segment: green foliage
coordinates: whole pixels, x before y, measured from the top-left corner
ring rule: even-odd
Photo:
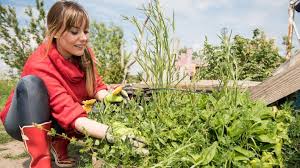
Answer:
[[[4,60],[4,62],[12,68],[16,68],[20,73],[30,53],[34,50],[34,46],[36,46],[41,43],[45,34],[45,13],[43,0],[36,0],[36,4],[37,16],[34,16],[32,7],[26,7],[25,13],[30,19],[29,24],[21,27],[18,21],[14,7],[8,6],[6,7],[0,4],[0,39],[1,37],[0,46],[0,58]]]
[[[0,99],[0,110],[2,109],[12,89],[15,85],[16,81],[12,80],[0,80],[0,94],[1,92]]]
[[[13,140],[8,134],[4,132],[0,132],[0,144],[4,144],[12,141]]]
[[[116,167],[120,165],[126,167],[245,167],[283,167],[284,163],[282,146],[290,142],[287,132],[288,127],[293,119],[287,107],[281,110],[274,110],[261,103],[251,101],[248,94],[242,93],[235,86],[233,90],[227,88],[227,83],[230,79],[237,80],[240,74],[238,67],[240,60],[236,55],[236,44],[230,42],[230,36],[224,31],[221,37],[222,42],[219,48],[214,47],[206,43],[206,54],[213,56],[218,66],[214,72],[224,85],[220,91],[209,94],[203,94],[162,91],[152,94],[152,100],[147,102],[139,96],[120,106],[109,104],[104,109],[103,104],[97,104],[98,113],[90,113],[89,117],[101,123],[112,125],[116,123],[122,123],[127,127],[138,131],[148,144],[149,155],[141,155],[135,151],[129,141],[120,141],[110,144],[103,140],[86,140],[91,143],[82,152],[88,152],[92,149],[92,155],[102,159],[106,167]],[[158,0],[155,0],[142,10],[146,16],[146,21],[142,26],[134,16],[130,20],[139,29],[139,36],[135,38],[140,56],[137,60],[146,74],[146,82],[150,81],[156,87],[167,86],[173,82],[173,69],[168,69],[168,65],[175,67],[173,61],[176,57],[171,53],[167,22],[162,15]],[[172,28],[174,28],[174,21],[170,21]],[[162,82],[167,77],[167,83]],[[256,37],[258,32],[254,32]]]
[[[97,60],[99,64],[97,68],[99,72],[102,76],[104,81],[107,83],[118,83],[122,82],[124,69],[124,65],[127,63],[128,57],[124,57],[124,53],[122,56],[122,51],[124,43],[123,36],[123,32],[120,27],[112,25],[108,26],[104,25],[106,24],[93,22],[91,26],[90,37],[91,41]]]
[[[14,156],[11,154],[10,153],[4,156],[4,158],[8,159],[17,160],[24,158],[30,157],[30,156],[25,150],[24,152],[15,156]]]
[[[10,93],[12,88],[15,86],[15,81],[11,80],[0,80],[0,113],[3,108]],[[4,127],[3,127],[0,122],[0,144],[2,144],[10,142],[12,139],[5,131]]]
[[[152,87],[168,87],[172,84],[176,84],[181,80],[178,76],[177,70],[175,66],[175,62],[177,58],[175,49],[172,36],[175,30],[174,16],[173,14],[173,18],[166,18],[160,6],[159,0],[152,0],[149,4],[144,6],[141,10],[145,17],[145,21],[140,22],[136,17],[124,17],[128,20],[138,29],[138,34],[134,38],[135,42],[137,46],[137,53],[136,60],[143,70],[143,74],[144,76],[143,81],[148,85]]]
[[[219,79],[222,75],[222,69],[219,69],[226,59],[224,53],[228,52],[234,57],[237,62],[235,63],[238,67],[239,74],[238,79],[241,80],[245,79],[250,80],[255,80],[260,81],[265,79],[271,75],[275,68],[276,68],[285,60],[279,54],[278,48],[275,45],[274,41],[267,38],[264,33],[258,29],[253,30],[253,37],[249,39],[241,36],[240,35],[236,35],[231,43],[231,47],[230,51],[225,51],[223,40],[220,45],[213,45],[209,44],[206,37],[203,50],[201,52],[201,56],[204,57],[207,62],[208,66],[201,68],[198,72],[198,79]]]
[[[153,100],[147,104],[143,101],[139,105],[137,99],[129,101],[129,103],[121,106],[112,105],[102,108],[102,104],[97,104],[99,111],[98,113],[91,113],[89,117],[103,123],[112,124],[115,122],[123,122],[128,128],[132,128],[141,133],[147,142],[150,153],[148,156],[139,155],[132,148],[131,143],[122,141],[110,144],[104,141],[99,141],[93,144],[98,157],[103,159],[106,163],[107,167],[115,167],[119,165],[127,167],[196,167],[200,166],[223,167],[257,167],[269,165],[271,167],[279,166],[282,167],[284,163],[282,146],[290,141],[287,133],[288,127],[292,120],[292,117],[288,109],[275,110],[260,103],[252,102],[247,94],[238,92],[237,99],[232,99],[232,95],[237,92],[228,90],[227,94],[220,92],[209,94],[184,93],[175,91],[171,92],[160,92],[153,95]]]
[[[299,108],[299,104],[297,104],[296,103],[295,110],[293,110],[293,114],[295,118],[291,124],[288,131],[290,139],[291,139],[291,144],[288,146],[286,146],[284,147],[285,151],[285,155],[286,167],[296,168],[299,164],[300,166],[300,121]],[[299,99],[299,92],[297,92],[297,96]],[[299,102],[299,100],[295,100]]]

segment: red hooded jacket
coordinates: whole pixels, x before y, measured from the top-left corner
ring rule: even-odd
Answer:
[[[84,100],[91,99],[86,91],[85,76],[84,72],[79,68],[79,64],[73,63],[63,57],[58,51],[54,43],[50,48],[47,56],[45,56],[47,45],[44,43],[39,46],[31,55],[28,59],[24,67],[21,77],[28,75],[34,75],[42,79],[48,91],[49,99],[50,110],[51,114],[58,122],[63,128],[67,130],[74,127],[74,122],[78,117],[82,117],[87,116],[86,112],[82,109],[81,102]],[[1,119],[4,124],[5,118],[8,112],[12,99],[14,91],[12,91],[8,99],[4,108],[0,114]],[[96,74],[96,88],[95,93],[103,89],[107,89],[107,87],[102,81],[101,77]],[[89,50],[93,57],[94,57],[93,53]]]

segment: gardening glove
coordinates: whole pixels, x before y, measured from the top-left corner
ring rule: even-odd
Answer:
[[[87,114],[91,112],[96,101],[96,99],[92,99],[83,101],[82,102],[83,105],[82,106],[84,110],[85,110]]]
[[[127,99],[128,101],[128,95],[126,91],[124,89],[123,91],[123,86],[121,85],[119,86],[111,92],[110,91],[106,97],[105,95],[104,102],[105,104],[118,103],[120,103],[124,101],[124,97],[126,101]]]
[[[146,141],[144,137],[142,137],[140,132],[132,128],[128,128],[123,124],[119,122],[115,122],[107,129],[105,139],[106,137],[107,142],[112,143],[113,143],[118,140],[125,142],[126,140],[130,142],[136,152],[141,155],[148,155],[149,153],[148,149],[146,149],[147,143],[146,145]]]

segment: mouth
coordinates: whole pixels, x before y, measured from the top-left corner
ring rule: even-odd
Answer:
[[[79,44],[78,45],[74,45],[75,47],[81,50],[84,49],[85,45]]]

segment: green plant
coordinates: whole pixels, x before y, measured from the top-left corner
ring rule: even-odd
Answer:
[[[13,139],[5,132],[0,132],[0,144],[4,144],[9,142]]]
[[[4,125],[3,127],[2,123],[0,123],[0,144],[4,144],[9,142],[13,139],[5,132]],[[3,150],[7,150],[5,149],[0,149]]]
[[[14,7],[9,6],[5,7],[0,4],[0,35],[1,39],[0,44],[0,58],[4,60],[4,62],[12,68],[16,68],[20,74],[26,61],[29,55],[37,45],[41,43],[45,34],[46,29],[45,28],[45,13],[44,4],[43,0],[36,0],[37,15],[34,15],[32,7],[26,7],[25,14],[31,19],[28,25],[21,27],[18,21]]]
[[[295,118],[291,124],[288,131],[290,139],[291,139],[291,144],[288,146],[284,146],[284,150],[286,165],[286,167],[295,167],[295,168],[299,165],[300,161],[300,122],[300,116],[298,112],[298,108],[297,110],[292,110],[294,111],[293,116],[294,114]]]
[[[286,108],[279,110],[275,110],[260,103],[251,101],[247,94],[238,92],[235,104],[229,101],[231,96],[222,92],[216,92],[212,94],[201,94],[177,92],[165,92],[158,94],[154,94],[153,101],[146,103],[142,103],[142,109],[135,99],[121,106],[111,105],[102,110],[97,113],[91,113],[90,117],[102,123],[111,124],[115,122],[123,122],[128,128],[133,128],[142,133],[146,140],[150,154],[146,156],[139,155],[133,150],[129,142],[117,142],[114,144],[109,144],[104,141],[97,140],[93,140],[93,147],[99,150],[92,150],[97,153],[97,156],[105,161],[107,167],[116,167],[118,164],[126,167],[191,167],[195,166],[236,167],[247,167],[265,165],[282,167],[284,163],[282,150],[282,145],[289,142],[287,131],[292,118],[290,111]],[[102,104],[97,104],[98,108],[101,109]]]
[[[278,48],[275,45],[274,40],[268,39],[262,31],[256,28],[253,32],[253,38],[247,38],[237,35],[234,37],[232,42],[230,42],[231,48],[229,52],[235,57],[236,63],[239,67],[239,73],[238,80],[256,80],[260,81],[265,79],[270,76],[275,69],[284,61],[284,57],[280,56]],[[220,79],[220,76],[222,76],[222,69],[219,68],[221,63],[222,65],[225,59],[223,42],[219,45],[214,46],[208,43],[208,39],[206,38],[203,49],[201,52],[200,56],[205,58],[208,65],[207,67],[200,68],[197,74],[199,79]]]
[[[178,71],[175,66],[175,62],[177,58],[176,53],[176,49],[174,46],[174,40],[172,36],[175,30],[174,15],[172,19],[166,18],[160,6],[159,0],[152,0],[148,5],[143,6],[142,11],[146,19],[144,22],[139,22],[136,17],[125,17],[125,19],[130,21],[138,30],[138,35],[134,35],[134,39],[137,46],[136,58],[135,58],[143,70],[144,77],[143,80],[146,84],[152,87],[168,87],[173,84],[174,86],[181,80],[178,76]]]
[[[96,57],[98,63],[97,68],[99,72],[103,77],[103,80],[107,83],[121,83],[123,79],[124,71],[130,55],[125,52],[123,48],[124,45],[123,32],[121,28],[113,25],[109,26],[104,25],[106,24],[93,22],[91,25],[91,36],[90,34],[91,41]]]
[[[2,109],[5,104],[6,101],[11,91],[15,85],[16,81],[14,80],[0,80],[0,94],[1,92],[0,99],[0,110]]]
[[[28,153],[24,151],[24,152],[15,156],[12,156],[12,154],[8,154],[3,157],[7,159],[17,160],[23,158],[29,157],[29,154]]]

